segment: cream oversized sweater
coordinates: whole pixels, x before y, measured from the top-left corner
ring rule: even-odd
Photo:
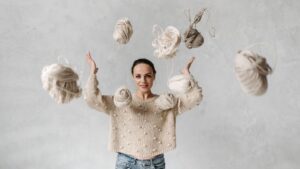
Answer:
[[[149,159],[156,155],[164,153],[173,149],[176,147],[176,117],[180,114],[200,104],[202,97],[202,90],[192,76],[188,77],[191,85],[187,93],[183,94],[165,94],[157,95],[147,100],[143,100],[133,94],[131,103],[129,105],[118,108],[114,102],[114,96],[102,95],[98,87],[98,81],[96,75],[92,73],[89,78],[84,93],[84,98],[89,106],[101,112],[105,113],[110,117],[109,138],[109,142],[108,149],[113,152],[122,152],[133,156],[139,159]]]

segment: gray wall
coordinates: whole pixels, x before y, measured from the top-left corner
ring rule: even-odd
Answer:
[[[133,60],[140,57],[150,58],[156,65],[158,73],[154,89],[155,94],[167,91],[166,81],[172,71],[171,61],[159,60],[154,57],[151,43],[153,36],[151,32],[153,23],[164,27],[171,25],[176,26],[182,33],[186,28],[188,23],[184,13],[185,9],[190,8],[193,15],[200,7],[208,7],[208,12],[198,26],[205,38],[205,44],[200,48],[189,50],[182,44],[174,61],[175,65],[173,75],[177,74],[186,61],[191,55],[195,55],[196,59],[191,69],[195,77],[203,88],[204,98],[201,106],[179,117],[177,121],[177,149],[165,154],[168,169],[185,169],[189,168],[210,169],[294,169],[300,168],[300,77],[299,47],[300,43],[299,19],[300,13],[300,1],[294,0],[228,0],[224,1],[210,0],[161,1],[139,0],[50,0],[46,1],[34,0],[0,0],[0,75],[1,79],[0,136],[0,169],[103,169],[114,168],[117,154],[107,151],[108,129],[108,116],[90,109],[81,98],[64,105],[57,105],[42,88],[40,77],[43,66],[58,62],[57,56],[65,57],[80,74],[80,82],[83,87],[88,75],[88,67],[84,58],[85,53],[90,50],[100,68],[101,88],[104,94],[111,94],[121,85],[128,85],[134,92],[134,84],[131,80],[129,69]],[[273,75],[269,76],[270,85],[267,93],[260,97],[247,96],[242,92],[234,75],[234,57],[236,52],[254,43],[263,43],[263,45],[256,45],[253,49],[266,56],[271,66],[275,69]],[[118,46],[111,37],[116,20],[124,16],[129,17],[134,27],[134,34],[129,44],[125,46]],[[210,36],[209,32],[215,27],[215,37]]]

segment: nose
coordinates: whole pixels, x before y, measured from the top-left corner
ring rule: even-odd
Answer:
[[[144,76],[143,78],[142,76],[141,81],[144,82],[146,81]]]

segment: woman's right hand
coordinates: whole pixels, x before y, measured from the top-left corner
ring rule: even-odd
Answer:
[[[86,55],[86,59],[88,63],[90,66],[90,72],[96,74],[98,70],[98,69],[95,62],[92,57],[89,51]]]
[[[183,72],[181,73],[188,77],[190,74],[190,68],[192,64],[195,59],[194,55],[192,58],[190,58],[186,65],[182,70],[181,72]]]

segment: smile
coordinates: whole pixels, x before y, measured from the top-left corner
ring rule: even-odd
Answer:
[[[147,88],[149,86],[147,85],[140,85],[141,88]]]

